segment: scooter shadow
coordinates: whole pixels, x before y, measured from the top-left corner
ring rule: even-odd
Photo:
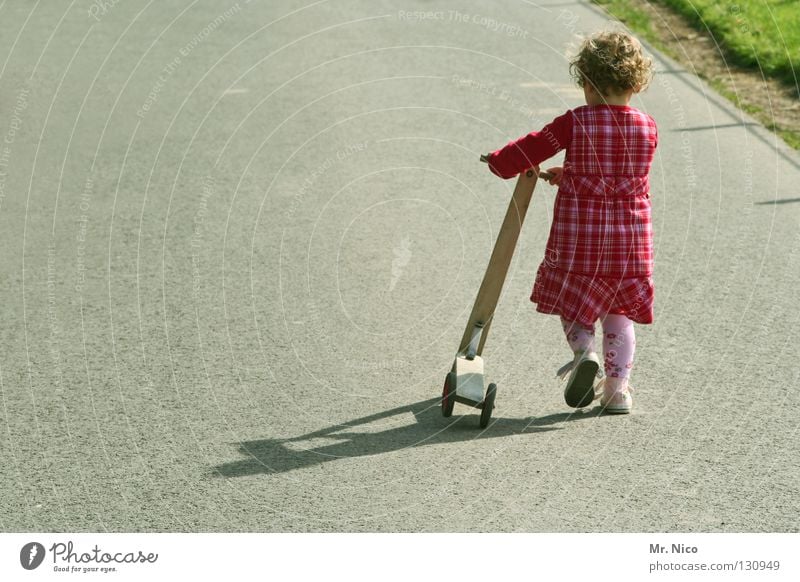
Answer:
[[[262,439],[237,443],[239,452],[244,458],[213,467],[215,474],[224,477],[236,477],[287,472],[345,458],[352,458],[392,452],[412,447],[503,437],[522,434],[545,432],[562,429],[557,424],[587,418],[594,418],[598,415],[591,412],[564,412],[541,417],[515,418],[494,418],[485,431],[478,428],[478,414],[455,415],[446,419],[441,416],[440,398],[434,398],[353,420],[346,424],[336,425],[300,436],[284,439]],[[388,420],[396,416],[400,417],[401,426]],[[408,412],[413,415],[415,422],[407,423]]]

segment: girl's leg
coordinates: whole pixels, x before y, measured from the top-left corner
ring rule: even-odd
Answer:
[[[606,412],[620,414],[626,414],[630,412],[632,407],[632,398],[629,391],[628,381],[633,363],[635,347],[635,336],[633,322],[625,316],[619,315],[607,315],[602,319],[603,331],[603,345],[605,357],[604,363],[606,375],[601,401],[601,405]]]
[[[603,336],[603,348],[605,360],[604,365],[607,378],[613,382],[620,384],[629,378],[633,363],[636,342],[633,322],[624,315],[609,314],[602,318]]]
[[[574,353],[583,352],[595,352],[595,331],[594,326],[588,327],[576,322],[571,322],[562,317],[561,322],[566,338],[570,346]]]
[[[600,363],[595,348],[594,326],[584,326],[575,322],[570,322],[562,318],[561,323],[568,342],[574,353],[574,360],[560,369],[558,375],[562,376],[569,371],[569,376],[564,393],[566,403],[573,408],[581,408],[591,404],[595,396],[594,386]]]

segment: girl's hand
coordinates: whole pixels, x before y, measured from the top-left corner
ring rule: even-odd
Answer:
[[[559,185],[562,177],[563,171],[563,167],[557,166],[559,167],[553,167],[546,170],[552,177],[546,180],[549,184],[554,185]]]

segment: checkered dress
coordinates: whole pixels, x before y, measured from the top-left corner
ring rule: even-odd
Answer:
[[[654,291],[652,278],[653,264],[652,233],[648,175],[657,143],[657,129],[653,118],[631,107],[603,105],[579,107],[557,118],[540,132],[534,132],[490,155],[490,167],[496,174],[507,178],[543,161],[562,149],[567,150],[563,174],[556,199],[553,219],[544,258],[538,270],[531,298],[540,312],[558,314],[568,320],[590,325],[606,313],[622,314],[639,323],[652,323]]]

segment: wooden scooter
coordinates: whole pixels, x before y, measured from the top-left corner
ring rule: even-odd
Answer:
[[[484,361],[481,356],[497,304],[538,177],[548,180],[553,176],[546,172],[538,172],[538,168],[532,168],[520,174],[471,313],[451,370],[445,378],[441,404],[443,417],[450,417],[457,402],[481,409],[480,428],[486,428],[490,421],[495,402],[497,386],[491,382],[484,392]],[[488,162],[486,156],[481,156],[481,161]]]

